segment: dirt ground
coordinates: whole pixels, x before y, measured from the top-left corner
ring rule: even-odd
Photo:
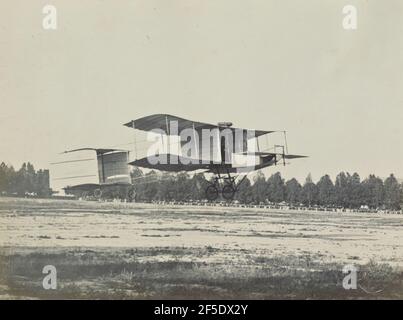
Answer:
[[[222,207],[168,206],[145,204],[103,203],[79,201],[0,198],[0,299],[35,298],[57,299],[61,298],[142,299],[168,298],[177,299],[233,299],[237,298],[278,299],[367,299],[403,299],[403,244],[402,237],[403,215],[292,211]],[[348,264],[358,267],[358,286],[356,290],[345,290],[341,284],[345,276],[341,269]],[[57,270],[57,290],[45,290],[42,285],[44,265],[54,265]]]

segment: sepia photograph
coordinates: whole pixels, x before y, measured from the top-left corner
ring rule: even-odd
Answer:
[[[374,0],[120,0],[4,0],[0,2],[0,300],[156,300],[149,314],[183,317],[227,315],[249,316],[252,300],[403,300],[403,19],[403,2],[399,0],[378,1]],[[185,301],[205,301],[192,308]]]

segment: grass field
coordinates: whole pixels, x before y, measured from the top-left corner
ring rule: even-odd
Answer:
[[[351,299],[358,298],[379,299],[388,298],[403,299],[403,243],[402,238],[403,216],[378,214],[275,211],[255,209],[220,207],[162,206],[147,204],[102,203],[75,201],[0,198],[0,299],[23,298],[57,298],[154,299],[161,298],[184,299],[246,298],[269,299]],[[346,290],[342,287],[343,265],[352,264],[358,267],[358,289]],[[54,265],[57,270],[57,290],[45,290],[42,286],[44,265]]]

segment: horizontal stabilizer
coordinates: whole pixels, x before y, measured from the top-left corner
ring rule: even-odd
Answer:
[[[279,153],[263,152],[252,152],[249,151],[245,152],[237,153],[235,154],[250,156],[254,156],[259,157],[257,156],[263,157],[270,156],[274,156],[276,155],[282,157],[286,159],[294,159],[301,158],[305,158],[308,156],[300,155],[296,155]]]
[[[284,157],[286,159],[293,159],[302,158],[306,158],[309,156],[301,155],[297,155],[285,154]]]
[[[274,153],[266,152],[257,152],[245,151],[247,152],[234,153],[239,155],[254,156],[261,156],[265,157],[263,156],[275,155]]]

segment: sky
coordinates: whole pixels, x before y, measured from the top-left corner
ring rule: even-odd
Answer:
[[[295,160],[289,166],[266,169],[266,175],[279,170],[285,178],[295,177],[303,182],[309,172],[315,180],[328,173],[333,179],[339,171],[358,172],[362,178],[372,173],[385,178],[392,172],[399,178],[403,177],[402,75],[403,65],[403,2],[399,0],[377,1],[347,1],[358,9],[358,26],[356,30],[345,30],[342,25],[345,1],[333,0],[261,0],[143,0],[139,1],[85,0],[59,0],[39,1],[3,0],[0,4],[0,160],[18,167],[28,160],[38,168],[49,168],[57,154],[67,149],[90,146],[105,147],[121,145],[134,141],[133,130],[122,125],[130,120],[156,113],[167,113],[197,121],[212,123],[231,120],[234,126],[267,130],[287,130],[290,153],[309,155],[306,159]],[[57,8],[57,30],[44,30],[42,9],[48,3]]]

